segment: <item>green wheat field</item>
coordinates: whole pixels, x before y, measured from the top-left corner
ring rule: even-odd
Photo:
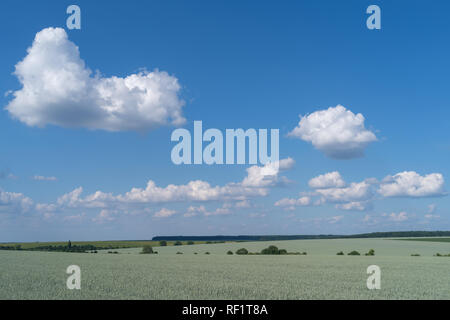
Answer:
[[[158,254],[140,254],[143,245],[148,242],[129,243],[113,254],[103,249],[97,253],[76,253],[0,250],[0,299],[225,299],[450,299],[450,257],[438,257],[435,253],[450,254],[450,243],[447,238],[423,239],[351,239],[221,243],[158,247],[158,242],[151,242]],[[270,245],[275,245],[290,252],[307,252],[307,255],[227,255],[228,250],[234,252],[240,248],[245,248],[250,252],[259,252]],[[78,265],[81,269],[81,290],[69,290],[66,286],[66,268],[70,265]],[[367,276],[366,271],[369,265],[378,265],[381,269],[381,290],[368,290],[366,284]],[[346,254],[354,250],[360,252],[362,256],[350,256]],[[375,249],[375,256],[364,256],[371,249]],[[342,250],[346,255],[335,255]]]

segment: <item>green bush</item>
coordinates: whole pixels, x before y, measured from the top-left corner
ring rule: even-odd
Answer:
[[[193,241],[189,241],[188,240],[187,245],[194,245],[194,242]]]
[[[358,255],[359,257],[360,253],[357,251],[354,250],[350,252],[349,251],[348,255]]]
[[[206,256],[207,255],[211,254],[209,252],[205,252]]]
[[[176,241],[174,244],[174,246],[178,246],[182,245],[182,242],[180,241]]]
[[[281,249],[278,251],[278,254],[283,255],[289,254],[288,253],[286,249]]]
[[[267,248],[263,249],[261,252],[261,254],[268,255],[274,255],[279,254],[279,250],[276,246],[272,245]]]
[[[227,254],[228,255],[233,255],[233,252],[232,251],[228,251]]]
[[[368,253],[364,254],[367,256],[374,256],[375,254],[375,253],[374,249],[370,249]]]
[[[343,251],[341,251],[336,254],[337,255],[344,255]]]
[[[153,253],[153,249],[152,246],[148,245],[145,245],[142,249],[141,253],[144,254],[151,254]]]
[[[450,257],[450,254],[444,254],[436,253],[436,255],[434,256],[441,257]]]
[[[159,242],[159,245],[162,246],[167,246],[167,241],[165,241],[163,240]]]
[[[248,254],[248,250],[244,248],[240,248],[242,249],[238,249],[236,252],[236,254],[241,255],[246,255]]]
[[[178,252],[175,254],[184,254],[182,252]]]
[[[420,254],[411,254],[411,256],[420,256]]]

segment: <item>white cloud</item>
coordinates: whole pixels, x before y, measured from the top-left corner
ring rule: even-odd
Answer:
[[[70,221],[72,222],[77,221],[77,222],[82,220],[86,217],[86,213],[83,213],[79,214],[66,216],[62,219],[65,221]]]
[[[275,206],[287,207],[300,206],[306,206],[311,205],[311,198],[307,196],[304,196],[297,199],[289,198],[284,198],[275,202]]]
[[[253,213],[249,214],[249,217],[252,218],[262,218],[266,217],[266,214],[262,213]]]
[[[213,211],[209,211],[205,213],[205,216],[210,216],[223,215],[227,215],[232,213],[230,209],[224,205],[224,206],[217,208]]]
[[[332,217],[327,219],[329,223],[334,224],[340,221],[345,217],[343,216],[334,216]]]
[[[33,204],[32,200],[21,193],[17,193],[4,191],[0,189],[0,213],[26,213],[32,208]]]
[[[390,221],[400,222],[408,220],[409,218],[408,214],[405,212],[401,212],[399,213],[392,213],[388,216]]]
[[[366,210],[367,204],[366,202],[359,202],[355,201],[357,202],[350,202],[336,205],[336,208],[344,210],[351,210],[362,211]]]
[[[154,217],[161,218],[167,218],[176,214],[176,212],[175,210],[171,210],[166,208],[162,208],[162,209],[155,213],[154,216]]]
[[[143,131],[164,125],[179,125],[185,121],[182,115],[183,102],[179,97],[180,87],[178,79],[162,71],[142,72],[124,77],[104,77],[98,73],[93,75],[80,57],[78,46],[69,40],[63,28],[47,28],[37,33],[26,57],[16,65],[15,73],[23,87],[13,93],[14,98],[10,101],[6,108],[12,116],[30,126],[44,127],[46,125],[55,125],[65,127],[79,127],[112,131],[136,130]]]
[[[281,179],[278,176],[281,171],[288,170],[292,168],[295,162],[292,158],[286,158],[274,163],[268,163],[262,167],[260,166],[253,166],[247,169],[247,176],[242,182],[243,187],[264,187],[273,186],[281,181],[286,183],[286,179]]]
[[[36,175],[33,177],[33,180],[40,181],[57,181],[57,178],[52,176],[48,177],[44,176]]]
[[[112,210],[102,209],[98,216],[94,218],[93,217],[92,221],[100,223],[110,222],[115,220],[117,218],[115,217],[118,213],[118,211],[116,210]]]
[[[231,214],[231,212],[228,205],[226,204],[225,204],[221,207],[217,208],[213,211],[210,211],[206,209],[204,205],[198,206],[190,206],[187,210],[187,211],[184,215],[184,217],[188,217],[187,218],[199,215],[200,214],[207,216],[224,215]]]
[[[150,203],[175,202],[186,201],[202,201],[225,200],[244,200],[248,197],[253,196],[264,196],[268,194],[268,190],[261,188],[244,187],[236,183],[231,183],[224,186],[212,186],[207,182],[199,180],[191,181],[184,185],[169,185],[163,188],[157,186],[154,182],[150,180],[145,189],[139,188],[134,188],[130,191],[122,195],[118,195],[116,199],[121,202]]]
[[[392,176],[388,176],[384,178],[379,188],[378,192],[385,197],[423,197],[440,196],[445,195],[444,190],[444,179],[442,174],[438,173],[434,173],[422,176],[413,171],[405,171]]]
[[[203,206],[194,207],[196,206],[190,206],[187,210],[187,211],[184,215],[184,217],[190,217],[197,216],[199,213],[204,214],[207,212],[206,208]]]
[[[312,178],[309,182],[309,186],[314,189],[333,188],[333,187],[337,188],[344,187],[345,183],[341,176],[339,172],[335,171],[333,172],[332,172],[317,176],[318,177]]]
[[[349,159],[363,156],[364,150],[368,144],[377,140],[374,133],[366,129],[364,123],[365,119],[362,114],[355,114],[341,105],[323,110],[317,111],[311,114],[301,117],[297,127],[292,130],[289,135],[311,143],[317,149],[322,151],[329,157],[339,159]]]
[[[245,200],[241,201],[236,202],[235,207],[238,208],[250,208],[252,206],[250,202],[251,201]]]
[[[371,205],[370,201],[373,197],[373,189],[372,185],[377,183],[376,179],[367,179],[358,183],[352,183],[348,185],[346,183],[342,178],[339,172],[335,171],[329,173],[323,174],[311,179],[308,184],[314,191],[306,193],[302,191],[300,198],[296,199],[289,198],[285,198],[275,202],[275,206],[280,206],[284,207],[288,210],[294,210],[296,206],[304,206],[313,205],[317,206],[329,203],[335,204],[335,208],[343,210],[351,210],[364,211]]]
[[[269,195],[269,187],[276,185],[280,181],[278,174],[280,170],[285,170],[291,167],[294,161],[291,158],[281,160],[274,172],[270,166],[261,167],[263,173],[259,170],[249,170],[247,177],[242,180],[248,182],[233,182],[223,185],[212,186],[208,182],[200,180],[189,181],[188,183],[180,185],[170,184],[164,187],[157,186],[154,181],[149,180],[145,188],[131,188],[131,190],[125,193],[116,195],[99,191],[83,196],[83,188],[79,187],[70,192],[65,194],[58,198],[55,204],[39,204],[41,212],[50,208],[53,210],[64,208],[100,208],[105,209],[120,208],[121,212],[126,212],[130,214],[142,211],[142,206],[153,204],[181,202],[199,202],[220,201],[225,202],[222,208],[219,208],[214,211],[201,212],[206,216],[211,215],[231,214],[231,207],[241,208],[247,208],[251,206],[248,199],[254,197],[263,197]],[[256,177],[266,177],[269,176],[270,183],[263,182]],[[188,211],[184,216],[193,216],[199,212]],[[105,220],[108,213],[105,211],[100,219]],[[265,173],[266,168],[270,175]],[[248,183],[252,181],[256,183]]]
[[[372,197],[371,184],[366,181],[357,183],[353,182],[348,187],[342,188],[317,189],[316,192],[318,194],[327,202],[337,203],[354,202],[359,202],[367,200]]]

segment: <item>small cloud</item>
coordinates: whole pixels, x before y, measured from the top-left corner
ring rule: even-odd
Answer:
[[[65,221],[80,221],[84,219],[86,215],[86,213],[82,213],[80,214],[67,216],[62,219]]]
[[[52,176],[47,177],[45,176],[36,175],[31,179],[38,181],[57,181],[58,179],[56,177]]]
[[[333,172],[327,173],[316,177],[311,179],[308,183],[310,187],[314,189],[333,188],[338,188],[343,187],[346,185],[339,172],[335,171]]]
[[[253,213],[249,214],[249,217],[252,218],[262,218],[266,217],[266,214],[262,213]]]
[[[162,209],[155,213],[154,216],[154,217],[159,218],[167,218],[175,214],[176,214],[176,212],[175,210],[171,210],[166,208],[162,208]]]
[[[341,215],[342,216],[334,216],[330,218],[328,218],[328,222],[331,224],[334,224],[340,221],[345,217]]]
[[[115,215],[119,214],[117,210],[112,210],[102,209],[98,216],[92,219],[92,221],[100,223],[110,222],[115,220],[116,219]]]
[[[392,213],[388,216],[390,221],[400,222],[405,221],[409,219],[407,212],[402,212],[398,213]]]

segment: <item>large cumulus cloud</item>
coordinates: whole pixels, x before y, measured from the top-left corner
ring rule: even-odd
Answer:
[[[178,79],[162,71],[142,72],[122,77],[104,77],[98,73],[94,75],[80,57],[79,49],[68,37],[64,29],[58,28],[46,28],[36,34],[33,44],[27,51],[27,56],[16,65],[15,73],[23,87],[13,93],[13,98],[6,108],[13,117],[30,126],[55,125],[65,127],[80,127],[113,131],[135,130],[143,131],[163,125],[179,125],[185,121],[182,114],[183,101],[178,97],[181,89]]]
[[[355,114],[341,105],[323,110],[317,111],[311,114],[301,117],[300,121],[297,126],[289,133],[290,136],[298,138],[311,143],[317,149],[323,152],[329,157],[339,159],[347,159],[360,157],[364,155],[364,151],[368,144],[377,140],[374,133],[366,129],[364,123],[365,119],[362,114]]]

